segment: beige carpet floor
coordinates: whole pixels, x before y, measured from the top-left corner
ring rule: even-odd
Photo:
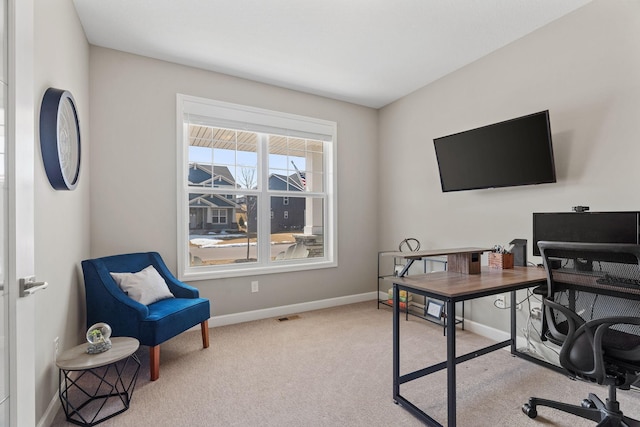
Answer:
[[[199,332],[186,332],[162,345],[160,379],[154,382],[148,381],[148,348],[142,347],[138,352],[142,367],[129,410],[99,425],[104,427],[157,426],[420,426],[420,422],[392,400],[392,317],[390,308],[381,308],[374,301],[298,314],[290,320],[269,319],[211,329],[211,348],[202,350]],[[500,350],[458,365],[458,426],[593,426],[594,423],[547,408],[539,408],[537,419],[530,419],[521,412],[521,405],[532,395],[578,403],[591,391],[605,398],[607,393],[604,387],[571,380],[553,371],[511,356],[507,350]],[[446,349],[442,328],[416,318],[401,322],[402,356],[402,374],[444,360]],[[443,371],[401,386],[401,394],[446,426],[446,377]],[[458,355],[491,343],[486,339],[466,331],[459,331],[457,338]],[[628,416],[640,418],[640,394],[635,391],[618,393],[622,408]],[[69,426],[61,409],[52,426]]]

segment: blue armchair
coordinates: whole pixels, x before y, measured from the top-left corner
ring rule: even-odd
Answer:
[[[209,346],[209,337],[208,320],[210,316],[210,304],[208,299],[199,298],[199,290],[177,280],[168,269],[159,254],[154,252],[117,255],[82,261],[82,266],[86,291],[87,327],[95,323],[104,322],[111,325],[113,336],[126,336],[138,339],[142,345],[150,346],[150,377],[152,381],[159,379],[160,344],[200,323],[204,349]],[[168,298],[146,305],[136,301],[123,292],[110,273],[137,273],[150,265],[153,266],[162,277],[175,298]]]

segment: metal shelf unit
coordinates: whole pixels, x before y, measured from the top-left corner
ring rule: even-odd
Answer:
[[[392,300],[389,296],[385,299],[380,297],[381,292],[380,285],[384,278],[397,277],[401,274],[407,275],[412,264],[416,259],[413,253],[407,251],[406,256],[411,256],[414,258],[409,259],[395,251],[380,251],[378,254],[378,310],[381,305],[393,308]],[[425,297],[422,303],[417,301],[409,300],[411,298],[408,293],[406,300],[404,310],[401,306],[399,310],[405,314],[405,319],[408,320],[410,315],[425,320],[443,327],[443,334],[446,335],[446,328],[448,315],[441,301],[431,300]],[[423,263],[423,273],[428,273],[427,264],[433,269],[433,262],[442,265],[444,271],[447,269],[448,258],[430,256],[428,257],[418,257]],[[386,257],[393,257],[393,272],[386,274],[382,272],[384,268],[382,260]],[[464,302],[461,302],[461,312],[460,316],[454,316],[456,326],[459,323],[464,331]],[[429,304],[436,304],[441,308],[438,312],[438,316],[427,315]],[[388,290],[384,293],[388,295]]]

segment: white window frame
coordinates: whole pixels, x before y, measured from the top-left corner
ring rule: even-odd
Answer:
[[[330,121],[197,97],[177,93],[176,119],[177,129],[177,217],[178,279],[183,280],[201,280],[230,277],[254,276],[254,275],[337,267],[337,179],[336,175],[337,163],[337,123]],[[240,129],[247,126],[252,131],[279,134],[286,130],[288,136],[322,140],[325,141],[324,148],[323,192],[317,193],[308,191],[303,194],[307,197],[322,194],[326,199],[323,208],[324,256],[273,262],[268,260],[268,245],[261,245],[261,263],[241,263],[218,266],[191,266],[188,252],[189,228],[189,208],[188,204],[189,188],[187,180],[188,172],[188,128],[184,124],[185,114],[191,114],[211,119],[212,125]],[[263,185],[259,223],[259,241],[270,242],[269,228],[271,212],[270,205],[270,197],[279,195],[268,190],[268,185]],[[258,174],[268,173],[267,157],[263,155],[258,168]]]

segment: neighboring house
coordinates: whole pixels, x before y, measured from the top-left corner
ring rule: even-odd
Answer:
[[[189,196],[189,228],[192,233],[213,231],[232,230],[238,230],[237,215],[246,216],[250,230],[255,231],[255,215],[251,215],[251,208],[246,206],[246,201],[244,197],[238,198],[232,195],[208,194],[191,192]],[[305,197],[271,197],[271,233],[291,231],[302,231],[304,227],[305,216]],[[226,186],[230,188],[236,188],[236,183],[228,168],[224,166],[214,166],[196,163],[190,163],[188,180],[190,186],[213,187],[220,188]],[[269,190],[303,192],[304,188],[297,173],[289,176],[275,174],[271,174],[269,178]]]
[[[301,197],[271,197],[271,233],[291,231],[302,232],[305,222],[305,199],[303,194]],[[269,189],[279,191],[289,191],[304,192],[304,187],[301,183],[298,175],[294,174],[287,176],[276,174],[271,174],[269,178]]]
[[[235,196],[229,195],[194,193],[189,193],[189,226],[190,232],[220,231],[227,230],[238,230],[236,219],[236,210],[240,210],[241,206],[237,202]],[[215,166],[192,163],[189,168],[188,182],[190,186],[214,187],[218,188],[223,187],[236,188],[236,183],[228,168],[224,166]]]

